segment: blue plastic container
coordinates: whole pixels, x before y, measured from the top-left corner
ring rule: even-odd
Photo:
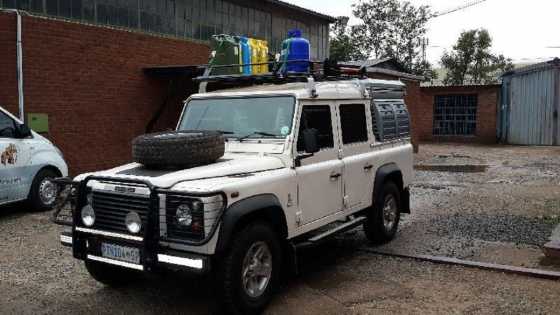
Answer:
[[[302,32],[298,29],[293,29],[288,32],[288,36],[289,38],[284,41],[282,47],[282,61],[288,61],[285,65],[284,70],[290,72],[309,72],[310,48],[310,44],[308,40],[302,37]],[[302,62],[288,62],[296,60],[306,60]]]
[[[247,75],[251,75],[251,72],[252,74],[250,63],[251,65],[251,59],[252,55],[251,48],[249,44],[249,39],[246,37],[240,36],[240,40],[241,62],[239,63],[243,64],[242,70],[243,69],[242,73]]]

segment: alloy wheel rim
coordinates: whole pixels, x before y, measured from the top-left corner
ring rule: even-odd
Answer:
[[[246,253],[242,267],[242,285],[244,290],[247,295],[253,298],[258,298],[266,291],[272,275],[272,255],[268,246],[265,242],[259,241],[252,244]]]
[[[383,218],[384,224],[386,231],[389,231],[393,229],[397,216],[397,204],[395,199],[393,195],[387,195],[385,198],[383,209]]]
[[[39,197],[41,201],[44,205],[51,205],[55,202],[56,198],[57,189],[55,184],[48,178],[44,178],[41,182],[39,186]]]

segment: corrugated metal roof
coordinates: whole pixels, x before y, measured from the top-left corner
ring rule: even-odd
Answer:
[[[385,58],[383,59],[373,59],[362,61],[350,61],[338,62],[338,65],[343,67],[360,68],[365,66],[367,74],[381,74],[416,81],[423,81],[425,77],[412,74],[405,72],[405,69],[393,58]]]
[[[325,14],[295,5],[284,1],[278,0],[266,0],[267,2],[284,7],[302,12],[308,14],[312,15],[325,20],[331,23],[335,22],[336,18]]]
[[[509,76],[513,76],[525,74],[531,72],[545,70],[554,67],[560,67],[560,60],[559,58],[555,58],[551,60],[546,62],[545,62],[534,64],[509,71],[502,74],[501,77]]]
[[[370,67],[386,62],[393,60],[392,58],[385,58],[381,59],[373,59],[362,61],[349,61],[339,62],[339,65],[344,66],[350,66],[361,67],[363,66]]]

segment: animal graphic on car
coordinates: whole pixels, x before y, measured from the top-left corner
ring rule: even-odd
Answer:
[[[17,149],[15,145],[11,144],[7,146],[7,147],[2,153],[0,157],[0,162],[2,165],[15,164],[17,160]]]

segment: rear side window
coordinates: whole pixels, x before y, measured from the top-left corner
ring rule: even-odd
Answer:
[[[298,152],[304,152],[303,132],[304,130],[313,128],[318,130],[318,143],[320,149],[334,148],[334,141],[331,116],[330,106],[326,105],[321,105],[317,106],[304,106],[302,110],[302,114],[300,122],[299,135],[297,146]]]
[[[340,106],[340,119],[341,123],[342,135],[343,144],[349,144],[363,142],[367,142],[368,140],[366,119],[365,112],[365,104],[346,104]]]

